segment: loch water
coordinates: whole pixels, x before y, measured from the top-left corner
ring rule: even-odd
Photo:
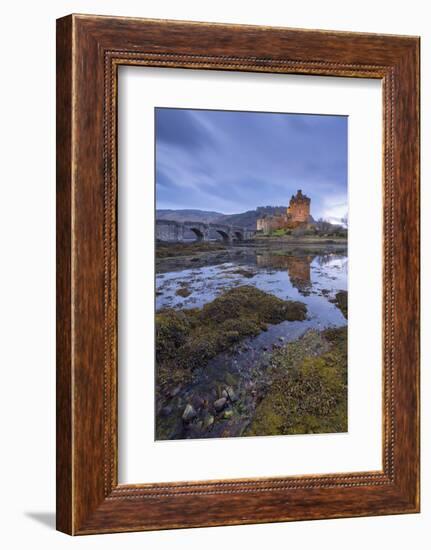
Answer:
[[[207,254],[199,266],[195,266],[196,258],[175,258],[174,269],[170,270],[169,259],[159,263],[156,278],[156,310],[166,307],[183,308],[200,308],[228,289],[244,284],[251,285],[285,300],[296,300],[304,302],[307,306],[308,313],[307,326],[323,327],[344,325],[346,321],[338,308],[331,301],[339,290],[347,290],[347,279],[348,269],[347,247],[329,245],[316,247],[282,246],[266,246],[238,245],[232,247],[225,253]],[[191,293],[186,298],[175,293],[185,285]]]

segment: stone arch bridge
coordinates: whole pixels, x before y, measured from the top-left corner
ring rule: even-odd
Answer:
[[[208,241],[222,238],[223,242],[229,242],[247,240],[253,238],[255,234],[254,230],[241,227],[214,223],[190,222],[189,221],[181,222],[170,220],[156,220],[156,239],[161,241],[170,242],[179,242],[191,240],[204,241]]]

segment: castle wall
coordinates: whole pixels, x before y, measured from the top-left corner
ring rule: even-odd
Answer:
[[[265,232],[266,223],[264,218],[259,218],[256,223],[256,227],[257,231],[261,231]]]
[[[309,203],[305,202],[298,202],[300,203],[295,203],[291,206],[289,211],[292,223],[304,223],[308,222],[310,214],[310,207]]]
[[[289,204],[288,213],[292,222],[295,223],[308,223],[309,218],[310,214],[310,206],[311,200],[307,196],[303,195],[301,190],[298,190],[296,196],[292,196]]]
[[[257,230],[267,234],[278,229],[285,228],[291,229],[301,224],[308,224],[310,219],[310,207],[311,199],[304,195],[303,195],[301,190],[298,190],[296,195],[291,197],[289,206],[285,215],[273,216],[269,216],[257,219]]]
[[[287,226],[287,216],[267,216],[269,217],[258,219],[257,222],[257,230],[261,230],[265,234],[267,234],[278,229],[283,228]]]

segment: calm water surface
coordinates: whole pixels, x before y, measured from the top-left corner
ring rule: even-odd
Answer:
[[[278,249],[245,247],[238,255],[220,263],[198,267],[176,266],[178,271],[167,271],[156,275],[156,310],[166,307],[183,308],[199,308],[211,301],[227,289],[244,284],[251,285],[283,299],[303,301],[307,306],[308,320],[300,323],[304,328],[346,325],[346,321],[340,311],[331,301],[338,290],[347,290],[347,249],[333,249],[329,247],[315,252],[305,249],[291,248],[287,247]],[[185,285],[192,294],[183,298],[175,293]],[[190,263],[190,259],[184,259],[184,264]],[[240,272],[246,271],[246,276]]]

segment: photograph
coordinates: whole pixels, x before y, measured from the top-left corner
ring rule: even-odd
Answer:
[[[430,549],[431,501],[431,367],[431,182],[431,166],[425,153],[431,149],[431,29],[428,2],[362,1],[247,2],[187,0],[57,0],[53,2],[6,2],[2,5],[3,79],[1,88],[2,172],[1,366],[1,539],[4,550],[163,550],[268,550],[289,545],[304,550]]]
[[[348,115],[314,114],[155,107],[155,137],[155,440],[170,440],[336,433],[348,431],[348,367],[347,356],[348,296]]]

